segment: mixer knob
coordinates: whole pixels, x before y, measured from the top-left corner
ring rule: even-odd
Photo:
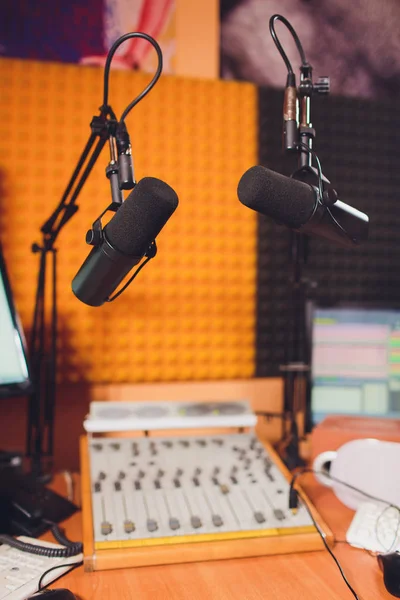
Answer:
[[[147,528],[149,532],[153,532],[157,530],[158,529],[158,525],[156,520],[154,519],[149,518],[148,520],[147,518]]]
[[[261,511],[256,511],[254,514],[255,519],[257,522],[258,523],[263,523],[267,520],[266,519],[264,515]]]
[[[220,446],[222,446],[224,442],[222,441],[224,440],[217,438],[219,439],[213,439],[212,442],[217,445]]]
[[[124,521],[124,531],[129,534],[135,531],[135,524],[130,520],[128,519]]]
[[[201,519],[197,516],[192,516],[191,519],[191,523],[193,528],[197,529],[201,527],[202,525]]]
[[[101,524],[101,534],[105,536],[111,534],[113,529],[112,524],[107,521],[103,521]]]
[[[220,515],[215,514],[213,515],[212,516],[212,521],[214,525],[214,526],[219,527],[223,525],[223,521]]]
[[[133,442],[132,445],[132,452],[134,457],[135,457],[139,455],[139,451],[138,444],[135,442]]]
[[[285,520],[286,517],[285,516],[284,512],[280,509],[274,509],[274,515],[276,519],[281,520]]]
[[[169,525],[171,530],[176,530],[180,528],[180,523],[178,519],[174,517],[171,517],[169,520]]]

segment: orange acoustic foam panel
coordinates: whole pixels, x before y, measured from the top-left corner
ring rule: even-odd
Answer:
[[[111,201],[109,183],[104,174],[110,156],[106,145],[78,200],[79,210],[58,237],[59,379],[65,382],[120,382],[198,380],[251,377],[254,373],[255,353],[256,219],[256,214],[242,206],[237,199],[237,184],[244,171],[257,162],[257,100],[255,87],[247,84],[163,76],[151,93],[130,114],[127,123],[132,142],[136,180],[146,176],[158,177],[171,185],[179,195],[180,205],[157,239],[158,253],[123,295],[114,302],[99,308],[91,308],[79,302],[71,292],[71,281],[91,248],[85,244],[85,232]],[[99,68],[18,60],[0,59],[2,133],[0,143],[0,236],[17,305],[27,334],[31,326],[39,256],[31,253],[31,242],[41,242],[40,228],[58,203],[89,135],[89,124],[102,102],[103,69]],[[151,76],[143,73],[112,71],[109,102],[119,117],[125,107],[147,84]]]

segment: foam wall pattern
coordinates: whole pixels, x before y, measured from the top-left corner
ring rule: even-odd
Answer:
[[[255,347],[256,215],[238,203],[236,192],[238,180],[244,171],[257,162],[257,95],[255,86],[232,82],[206,81],[164,76],[147,98],[126,119],[132,142],[136,177],[153,176],[165,180],[177,191],[181,204],[157,239],[159,254],[141,273],[128,290],[114,303],[98,308],[87,307],[76,299],[71,290],[71,281],[90,249],[84,242],[86,230],[110,202],[109,184],[104,173],[109,157],[106,147],[79,198],[79,211],[62,231],[58,239],[59,357],[59,375],[61,381],[118,382],[192,380],[251,377],[254,373]],[[0,142],[0,235],[18,308],[27,333],[31,325],[38,259],[29,251],[33,241],[40,241],[39,229],[58,203],[89,135],[89,123],[102,101],[102,69],[28,61],[1,59],[0,63],[2,131]],[[149,82],[148,74],[112,71],[109,101],[119,116],[128,102]]]

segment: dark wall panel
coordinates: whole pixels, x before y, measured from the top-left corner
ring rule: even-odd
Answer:
[[[313,238],[309,240],[309,256],[304,272],[305,276],[316,283],[314,294],[317,303],[343,302],[400,305],[400,158],[399,147],[400,113],[395,103],[376,103],[364,100],[330,96],[312,99],[312,121],[317,133],[314,147],[321,161],[324,174],[339,193],[339,198],[369,215],[370,219],[370,237],[366,244],[353,250],[339,248],[324,240]],[[290,265],[289,233],[286,228],[276,225],[269,219],[260,216],[258,227],[258,255],[257,352],[256,376],[276,375],[284,358],[285,325],[288,321]],[[283,155],[281,143],[283,91],[259,89],[259,163],[288,176],[297,168],[296,158]]]

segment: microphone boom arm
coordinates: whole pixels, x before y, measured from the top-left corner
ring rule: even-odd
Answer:
[[[55,243],[62,229],[70,220],[78,210],[77,199],[101,152],[108,140],[110,147],[110,162],[106,169],[106,175],[110,181],[112,197],[112,210],[116,210],[123,201],[121,189],[131,189],[135,184],[133,177],[129,183],[122,186],[119,180],[119,166],[126,171],[127,163],[126,159],[130,149],[124,148],[124,155],[120,161],[116,154],[117,142],[117,135],[121,130],[125,135],[128,147],[130,144],[124,120],[132,108],[140,102],[154,86],[161,75],[163,63],[161,48],[155,40],[147,34],[139,32],[132,32],[121,36],[110,49],[105,65],[103,102],[99,115],[93,117],[90,125],[91,133],[57,207],[41,227],[42,243],[33,243],[31,248],[32,252],[39,255],[39,262],[33,320],[30,338],[30,348],[33,389],[28,399],[26,449],[26,456],[31,459],[30,469],[33,476],[46,480],[51,479],[54,435],[54,418],[56,397],[57,345],[57,265]],[[147,40],[156,50],[158,61],[156,72],[151,81],[137,97],[126,107],[119,122],[108,101],[109,73],[112,58],[119,45],[129,39],[138,37]],[[46,312],[45,307],[47,274],[47,257],[50,253],[52,257],[50,307],[50,322],[46,331]],[[156,254],[153,247],[146,261]],[[44,459],[48,459],[48,464],[44,465]]]

